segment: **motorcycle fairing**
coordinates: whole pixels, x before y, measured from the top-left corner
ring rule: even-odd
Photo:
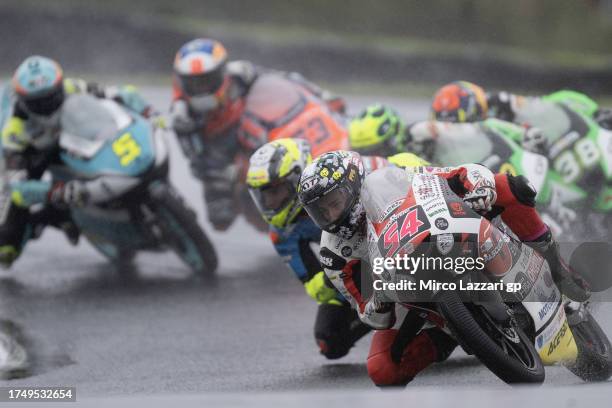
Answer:
[[[87,148],[86,154],[80,155],[73,154],[73,150],[66,149],[59,154],[65,164],[77,173],[87,178],[106,174],[111,175],[137,176],[147,171],[155,160],[155,148],[152,136],[152,127],[146,120],[134,116],[132,123],[127,127],[121,130],[110,139],[92,141],[92,147]],[[64,148],[75,139],[65,141]],[[86,152],[82,148],[80,152]]]

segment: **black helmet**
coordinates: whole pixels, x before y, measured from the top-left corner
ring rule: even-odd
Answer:
[[[362,224],[364,213],[359,196],[362,182],[365,176],[365,171],[361,157],[358,153],[347,151],[335,151],[321,155],[305,168],[298,186],[298,196],[308,214],[319,227],[325,231],[339,235],[349,240]]]

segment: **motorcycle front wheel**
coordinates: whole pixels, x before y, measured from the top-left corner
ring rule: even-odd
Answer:
[[[151,195],[153,200],[154,210],[157,216],[157,226],[162,230],[163,243],[171,248],[197,275],[210,278],[214,276],[218,265],[218,259],[216,251],[210,240],[197,222],[197,217],[194,211],[186,205],[181,197],[175,192],[171,186],[165,183],[159,183],[152,188]]]
[[[532,342],[517,324],[504,327],[490,316],[484,307],[471,303],[463,303],[457,293],[450,291],[440,293],[438,299],[440,312],[446,320],[452,333],[456,336],[457,340],[469,353],[474,355],[490,370],[503,381],[510,384],[522,383],[541,384],[545,378],[545,372],[543,364]]]

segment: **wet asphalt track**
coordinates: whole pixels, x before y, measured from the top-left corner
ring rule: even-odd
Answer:
[[[370,337],[363,338],[347,357],[331,362],[318,355],[311,331],[317,306],[303,293],[303,289],[277,258],[266,236],[257,233],[240,219],[226,234],[213,234],[208,224],[206,229],[212,236],[221,258],[218,282],[195,282],[180,262],[171,255],[147,254],[138,256],[136,276],[123,275],[114,270],[86,242],[72,248],[59,232],[48,230],[39,240],[29,244],[24,255],[11,270],[0,272],[0,315],[17,323],[26,334],[33,359],[33,367],[28,378],[0,382],[0,386],[76,386],[80,397],[104,398],[110,396],[247,391],[373,390],[364,365]],[[457,350],[448,361],[425,370],[410,386],[422,391],[424,399],[441,385],[460,393],[479,386],[487,389],[487,398],[499,402],[510,390],[473,358]],[[573,386],[559,402],[580,406],[580,393],[612,396],[610,383],[586,387],[568,371],[560,367],[548,367],[544,389],[521,391],[527,399],[556,395],[555,386]],[[172,140],[172,180],[204,220],[201,188],[190,176],[187,163]],[[426,101],[383,100],[393,104],[411,119],[422,118],[426,111]],[[164,109],[169,102],[169,92],[151,87],[144,92],[159,108]],[[604,304],[599,307],[598,316],[605,330],[612,334],[612,306]],[[356,110],[369,99],[351,98],[351,109]],[[233,402],[249,401],[241,396]]]

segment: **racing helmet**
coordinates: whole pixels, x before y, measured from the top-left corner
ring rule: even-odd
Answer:
[[[350,239],[363,224],[365,213],[360,198],[360,190],[362,182],[365,177],[365,170],[361,157],[358,153],[349,151],[333,151],[320,156],[307,166],[303,173],[298,186],[298,196],[305,209],[316,225],[323,230],[333,234],[337,234],[343,238]]]
[[[363,155],[372,155],[387,156],[396,153],[401,144],[404,131],[404,125],[403,121],[393,109],[381,104],[374,104],[367,107],[357,116],[350,121],[349,126],[349,140],[351,149]]]
[[[433,100],[431,108],[431,117],[436,120],[448,122],[475,122],[485,120],[488,112],[488,106],[486,94],[482,88],[472,83],[465,81],[455,81],[440,88],[436,93]]]
[[[200,112],[205,112],[215,109],[224,99],[229,84],[229,80],[226,74],[227,53],[223,45],[214,39],[198,38],[185,43],[177,52],[174,61],[174,73],[178,86],[187,97],[193,109]]]
[[[27,58],[20,64],[13,75],[12,84],[19,104],[24,110],[30,114],[41,117],[48,117],[55,113],[61,106],[65,98],[63,82],[63,71],[59,64],[55,61],[45,57],[35,55]]]
[[[283,228],[291,223],[303,208],[297,197],[297,186],[303,170],[312,160],[309,143],[302,139],[292,139],[286,138],[275,140],[264,145],[255,151],[250,159],[246,180],[249,192],[259,211],[267,223],[278,228]]]

